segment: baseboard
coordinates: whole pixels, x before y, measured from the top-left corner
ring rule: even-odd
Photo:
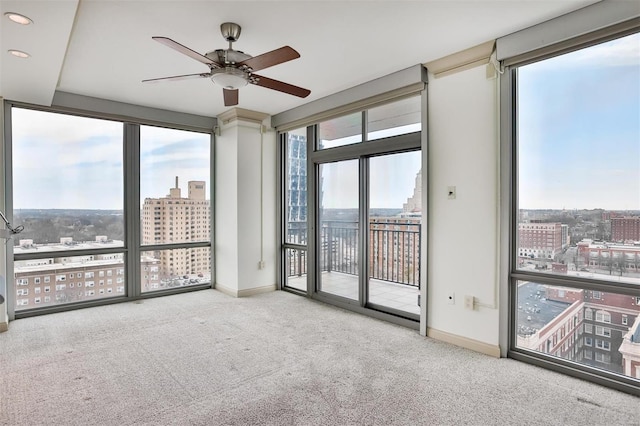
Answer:
[[[274,284],[266,286],[258,287],[247,289],[239,290],[238,293],[238,297],[245,297],[266,293],[271,292],[276,290],[276,285],[274,282]]]
[[[500,358],[500,345],[493,345],[483,342],[449,333],[431,328],[427,327],[427,336],[434,339],[449,343],[497,358]]]
[[[0,333],[8,331],[8,322],[0,322]]]
[[[217,282],[214,288],[227,295],[234,297],[247,297],[259,294],[270,292],[276,290],[276,284],[271,285],[240,290],[227,287],[218,283]]]

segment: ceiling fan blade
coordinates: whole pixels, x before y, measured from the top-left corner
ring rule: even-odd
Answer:
[[[307,97],[311,93],[310,90],[306,89],[283,82],[254,74],[252,74],[252,78],[251,83],[260,86],[282,92],[303,98]],[[255,78],[256,80],[252,79]]]
[[[211,77],[211,73],[200,73],[198,74],[193,74],[173,76],[167,77],[150,79],[142,80],[143,83],[153,83],[161,81],[174,81],[191,79],[198,78],[204,78]]]
[[[282,63],[301,57],[300,54],[292,48],[288,46],[285,46],[278,49],[253,57],[236,64],[239,68],[243,65],[250,67],[253,71],[257,71]]]
[[[166,37],[154,36],[152,39],[165,45],[177,51],[209,66],[213,66],[213,68],[221,68],[221,65],[202,55],[179,43],[171,39]]]
[[[238,89],[223,89],[224,99],[224,105],[227,106],[234,106],[238,104],[239,95],[238,93]]]

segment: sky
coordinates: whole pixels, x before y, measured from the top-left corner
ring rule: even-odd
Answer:
[[[519,207],[523,209],[585,209],[602,208],[610,210],[640,210],[640,33],[522,67],[517,72],[518,93]]]
[[[370,158],[370,208],[389,208],[402,209],[403,205],[414,192],[416,176],[421,167],[421,151],[403,153]],[[349,160],[333,163],[321,164],[322,188],[322,208],[358,208],[358,160]]]
[[[96,209],[123,210],[123,125],[117,122],[16,108],[12,108],[13,153],[13,189],[14,209]],[[209,135],[147,126],[141,126],[141,201],[146,197],[161,197],[167,195],[175,183],[175,176],[179,176],[179,184],[183,196],[187,196],[187,180],[204,180],[209,188]]]

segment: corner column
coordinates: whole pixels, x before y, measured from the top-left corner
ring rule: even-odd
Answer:
[[[270,115],[239,108],[235,108],[218,116],[218,130],[216,138],[215,169],[215,289],[235,297],[243,297],[275,290],[277,281],[276,259],[277,255],[276,180],[276,133],[270,126]]]

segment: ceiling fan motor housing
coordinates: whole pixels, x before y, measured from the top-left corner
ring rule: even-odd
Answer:
[[[223,36],[228,42],[233,42],[237,41],[239,37],[241,32],[241,27],[237,23],[226,22],[221,24],[220,29]]]

